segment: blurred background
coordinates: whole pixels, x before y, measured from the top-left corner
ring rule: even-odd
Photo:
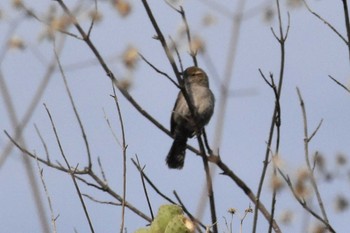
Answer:
[[[205,0],[163,1],[147,1],[178,65],[176,46],[184,68],[193,65],[183,19],[175,9],[184,8],[192,39],[192,48],[197,51],[198,65],[207,72],[212,90],[216,97],[216,108],[213,118],[206,128],[209,142],[215,154],[220,154],[222,161],[256,193],[259,186],[275,102],[274,93],[259,73],[259,68],[268,80],[271,74],[278,85],[281,66],[281,47],[276,37],[280,34],[277,7],[279,1],[283,33],[288,32],[285,43],[285,56],[282,91],[280,99],[281,113],[280,144],[277,165],[296,185],[300,194],[314,211],[322,216],[315,194],[306,171],[304,143],[304,124],[296,87],[300,89],[306,108],[310,136],[323,119],[322,124],[309,144],[310,159],[314,168],[314,173],[330,224],[338,232],[347,232],[345,220],[349,218],[348,208],[350,181],[350,171],[348,162],[350,126],[349,91],[332,80],[330,76],[349,88],[349,55],[343,1],[311,0],[253,0],[222,1]],[[8,0],[0,2],[0,129],[0,207],[0,232],[54,232],[47,195],[51,201],[57,232],[88,232],[90,229],[73,182],[69,174],[36,162],[13,145],[4,131],[30,152],[45,160],[48,153],[51,162],[66,167],[44,104],[50,112],[65,155],[71,166],[82,169],[88,165],[87,150],[58,65],[59,60],[87,136],[94,171],[101,177],[99,159],[110,188],[123,196],[123,161],[122,134],[111,81],[95,57],[57,1],[34,1]],[[162,46],[154,37],[156,33],[141,1],[133,0],[64,1],[86,32],[91,28],[90,38],[116,78],[140,106],[164,126],[170,128],[170,116],[178,91],[177,87],[140,58],[140,54],[159,70],[176,79]],[[202,159],[188,150],[183,170],[169,170],[164,162],[173,140],[139,113],[117,89],[116,93],[124,125],[126,149],[126,200],[146,215],[150,216],[139,173],[131,160],[137,156],[144,171],[161,192],[175,200],[173,190],[177,192],[187,209],[196,216],[200,216],[204,225],[211,225],[210,211],[206,196],[206,182]],[[302,208],[281,176],[272,177],[273,166],[270,160],[260,200],[270,211],[272,188],[278,188],[275,217],[283,232],[326,232],[319,221]],[[211,167],[216,205],[218,232],[230,232],[228,226],[232,221],[232,232],[239,232],[240,222],[246,209],[254,205],[241,189],[217,167]],[[102,204],[83,196],[86,206],[96,232],[119,232],[122,219],[120,202],[107,193],[79,181],[80,191],[98,201],[114,202],[119,205]],[[126,232],[133,232],[149,223],[126,207],[124,228]],[[160,205],[168,202],[147,185],[149,197],[155,213]],[[242,232],[252,232],[253,214],[248,214],[244,219]],[[267,232],[268,222],[259,214],[256,232]],[[234,207],[238,214],[232,215],[226,211]],[[195,137],[188,142],[198,149]],[[270,152],[275,153],[275,135]],[[86,174],[83,179],[93,182]],[[45,142],[46,150],[37,132]]]

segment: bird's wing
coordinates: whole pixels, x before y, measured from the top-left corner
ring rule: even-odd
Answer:
[[[179,103],[180,102],[182,102],[184,98],[182,93],[181,90],[178,94],[171,116],[171,120],[170,124],[171,130],[171,132],[174,136],[175,130],[177,126],[176,118],[179,116],[178,113],[180,109],[179,108],[181,107]]]

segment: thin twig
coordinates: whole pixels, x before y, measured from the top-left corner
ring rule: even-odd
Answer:
[[[94,9],[95,7],[94,11],[93,15],[94,14],[91,21],[87,35],[89,36],[87,37],[90,37],[95,21],[95,14],[99,13],[98,12],[98,7],[97,0],[94,0]]]
[[[101,175],[103,180],[106,184],[108,183],[107,180],[106,175],[104,171],[100,157],[97,158],[99,168],[100,168]]]
[[[5,129],[4,131],[5,135],[9,138],[10,142],[22,152],[34,159],[37,157],[37,160],[44,164],[48,166],[67,173],[68,171],[68,170],[59,164],[53,164],[52,162],[48,161],[36,156],[36,155],[27,150],[26,148],[22,146],[16,141],[14,137],[10,136],[10,135]],[[81,171],[76,171],[75,174],[87,174],[89,173],[85,170],[79,170]]]
[[[309,143],[316,134],[320,128],[323,122],[323,119],[321,119],[318,125],[311,135],[308,137],[308,141]]]
[[[350,93],[350,89],[340,82],[334,78],[330,75],[327,77],[331,78],[335,83],[336,81],[336,85],[337,84],[343,88],[349,93]]]
[[[78,170],[75,168],[74,172],[74,176],[88,185],[103,191],[107,193],[119,201],[122,202],[122,197],[114,191],[108,186],[103,179],[101,179],[91,170],[86,169],[86,168],[82,170]],[[5,129],[4,131],[5,135],[6,135],[13,145],[19,149],[22,152],[34,159],[36,158],[36,155],[35,155],[22,146],[12,137],[10,135]],[[38,161],[50,167],[62,172],[70,174],[69,173],[72,171],[68,169],[59,164],[54,164],[43,159],[39,157],[37,157]],[[135,207],[126,201],[126,206],[133,212],[142,218],[149,222],[153,220]],[[88,175],[99,185],[89,183],[82,179],[83,178],[78,177],[78,175]]]
[[[126,89],[121,86],[116,78],[97,49],[94,44],[87,35],[74,16],[62,0],[57,0],[57,1],[65,12],[70,17],[76,28],[79,32],[83,38],[85,42],[89,47],[93,53],[108,77],[112,80],[114,84],[128,101],[129,101],[138,112],[155,125],[155,126],[168,135],[172,137],[172,135],[169,130],[160,123],[146,111],[140,106],[137,102],[129,93]],[[177,69],[176,65],[173,61],[173,68],[178,79],[181,79]],[[169,56],[171,57],[170,53],[167,49]]]
[[[91,169],[92,165],[92,162],[90,148],[89,144],[85,130],[74,101],[72,94],[68,85],[68,84],[63,68],[61,64],[60,59],[57,52],[55,48],[54,49],[54,53],[56,57],[57,62],[61,75],[62,79],[63,79],[66,91],[69,97],[70,102],[73,109],[74,113],[79,125],[82,135],[87,153],[88,161],[88,169]]]
[[[142,60],[143,60],[150,66],[158,73],[164,76],[173,83],[176,87],[180,88],[180,86],[166,73],[160,70],[150,62],[140,53],[138,53]]]
[[[24,155],[20,157],[25,168],[26,176],[28,179],[30,189],[36,209],[41,226],[42,231],[49,231],[50,228],[48,223],[44,220],[46,215],[46,210],[44,206],[44,203],[42,199],[39,185],[35,176],[35,171],[33,166],[28,157]],[[3,97],[5,104],[7,114],[8,112],[10,122],[13,129],[20,129],[16,127],[18,127],[20,123],[18,120],[17,112],[16,112],[12,97],[7,86],[5,79],[0,70],[0,91]],[[1,161],[5,162],[8,155],[7,152],[10,153],[14,144],[11,143],[6,146],[4,154],[0,159],[0,168],[1,166]],[[18,139],[22,144],[26,145],[26,141],[21,134],[18,134]],[[10,151],[6,151],[7,147]]]
[[[41,181],[43,186],[48,203],[50,212],[51,214],[51,219],[52,229],[53,233],[57,233],[56,222],[57,217],[55,217],[55,216],[52,204],[50,195],[44,179],[43,170],[40,166],[40,164],[38,160],[36,158],[36,162],[37,166],[40,176]]]
[[[66,158],[60,139],[50,112],[46,105],[44,103],[44,106],[46,110],[51,123],[52,128],[55,135],[56,141],[58,145],[60,152],[60,153],[64,160],[66,164],[68,172],[70,175],[72,179],[74,185],[76,189],[76,191],[81,203],[86,217],[90,228],[90,231],[93,233],[95,232],[86,206],[82,196],[81,192],[74,175],[76,170],[77,170],[77,166],[72,171],[70,165],[67,158]]]
[[[152,207],[149,197],[146,186],[144,176],[144,172],[143,172],[145,168],[145,166],[143,166],[140,172],[140,175],[141,179],[144,192],[148,206],[152,219],[154,219],[154,216]],[[141,166],[137,155],[136,156],[137,164],[141,169]]]
[[[116,143],[121,147],[122,147],[122,145],[119,140],[115,133],[108,117],[105,111],[103,109],[104,113],[104,117],[108,126],[108,128],[109,128],[114,140],[115,140]],[[113,95],[109,95],[113,98],[114,98]]]
[[[195,109],[191,100],[185,88],[184,87],[184,82],[180,75],[180,73],[177,66],[174,58],[168,46],[163,34],[160,29],[156,20],[148,4],[147,0],[142,0],[143,5],[150,20],[157,34],[156,39],[160,41],[161,44],[169,62],[177,79],[180,86],[180,89],[185,99],[190,111],[192,117],[195,119],[198,117],[196,117],[197,115]]]
[[[169,36],[170,40],[172,41],[173,47],[177,56],[180,67],[181,72],[182,74],[184,70],[182,61],[178,48],[176,42],[171,38],[173,37]]]
[[[270,151],[271,146],[275,129],[276,126],[280,127],[280,110],[279,101],[281,94],[283,81],[284,77],[285,59],[285,43],[287,39],[290,26],[290,17],[288,13],[288,23],[287,28],[285,33],[282,24],[280,5],[279,0],[276,0],[276,6],[278,14],[279,30],[279,36],[276,35],[273,29],[271,29],[273,34],[277,40],[280,45],[281,54],[280,63],[279,80],[277,90],[278,91],[274,90],[275,96],[275,105],[274,110],[272,116],[269,134],[268,138],[267,147],[265,153],[265,158],[263,163],[263,167],[256,196],[257,197],[255,209],[254,213],[253,228],[253,233],[255,233],[257,228],[258,215],[258,211],[260,204],[260,198],[262,190],[266,175],[267,169],[269,163]],[[275,227],[271,225],[271,217],[270,220],[270,228],[273,227],[276,232]],[[262,75],[265,80],[267,79]]]
[[[14,137],[15,141],[18,141],[21,136],[24,129],[26,127],[32,116],[48,85],[56,68],[57,62],[55,56],[55,54],[47,67],[47,68],[42,80],[37,89],[28,107],[25,112],[23,117],[18,122],[18,123],[15,128],[15,133]],[[8,156],[11,152],[14,145],[12,142],[9,142],[4,148],[1,153],[0,160],[0,168],[3,166]],[[56,53],[60,54],[63,49],[64,45],[64,38],[61,39]]]
[[[169,48],[165,39],[161,31],[155,18],[154,17],[152,12],[148,4],[147,0],[142,0],[142,2],[146,11],[147,14],[151,22],[153,27],[155,30],[157,34],[157,38],[160,42],[172,68],[175,75],[176,75],[178,82],[182,87],[182,80],[180,76],[179,72],[174,59]]]
[[[196,59],[197,51],[193,51],[193,46],[190,31],[188,22],[186,17],[185,12],[182,6],[180,6],[180,11],[177,11],[181,14],[183,21],[185,25],[186,33],[188,41],[189,48],[190,52],[190,57],[191,55],[194,65],[194,66],[198,66],[197,57]]]
[[[142,173],[143,178],[146,180],[149,185],[153,188],[156,193],[162,197],[167,201],[173,204],[176,204],[176,202],[172,200],[172,199],[168,197],[160,191],[148,177],[144,172],[142,167],[140,167],[134,159],[131,159],[133,163],[140,173]]]
[[[335,233],[337,233],[336,232],[329,223],[328,223],[320,216],[314,211],[309,207],[304,199],[300,197],[294,188],[289,176],[285,175],[280,169],[278,169],[279,173],[283,178],[286,182],[292,193],[295,198],[304,209],[318,220],[324,224],[329,230],[330,232]]]
[[[112,205],[116,206],[120,206],[120,204],[110,201],[104,201],[98,200],[95,198],[87,194],[81,194],[85,197],[86,197],[91,200],[97,203],[102,204]]]
[[[227,176],[233,180],[237,185],[249,198],[255,206],[258,206],[258,209],[268,222],[271,220],[271,215],[265,207],[262,202],[257,203],[258,201],[257,197],[256,197],[252,191],[244,182],[244,181],[239,178],[226,164],[222,162],[220,156],[215,156],[213,155],[209,157],[210,162],[214,163],[222,170],[221,174]],[[276,233],[280,233],[282,232],[279,227],[279,226],[275,220],[273,220],[272,223],[273,228]]]
[[[277,131],[275,151],[272,155],[273,157],[277,157],[279,153],[280,137],[281,116],[281,113],[279,96],[277,88],[272,73],[270,73],[270,81],[269,82],[261,70],[260,68],[259,71],[262,77],[265,81],[271,88],[273,91],[275,98],[275,106],[276,110],[275,121],[276,131]],[[272,222],[274,218],[275,209],[276,203],[276,197],[277,191],[275,187],[273,187],[272,197],[271,204],[271,215],[269,227],[268,232],[271,233],[272,231]],[[273,176],[277,176],[277,169],[275,163],[273,163]],[[268,165],[268,161],[264,161],[264,164]],[[269,149],[271,145],[267,144]]]
[[[123,119],[119,102],[117,97],[115,88],[113,84],[112,82],[112,86],[114,97],[113,95],[116,106],[121,129],[122,143],[122,151],[123,157],[122,155],[123,165],[123,190],[122,199],[123,197],[122,204],[122,220],[120,229],[120,233],[123,233],[125,218],[125,210],[126,190],[126,183],[127,185],[126,178],[127,173],[126,166],[126,152],[127,148],[125,131]]]
[[[49,153],[47,145],[42,136],[39,130],[39,129],[35,123],[34,125],[35,129],[37,133],[44,148],[46,156],[46,160],[50,163],[50,160]],[[37,161],[37,158],[36,159]]]
[[[307,0],[303,0],[304,3],[308,11],[320,20],[326,25],[341,38],[343,42],[347,45],[348,45],[348,41],[338,32],[339,31],[335,29],[328,21],[323,18],[318,14],[311,9],[306,1]]]
[[[309,143],[311,139],[308,134],[308,125],[307,121],[306,108],[302,97],[299,88],[297,88],[297,92],[299,99],[302,112],[303,121],[304,125],[304,149],[306,164],[309,171],[309,176],[318,201],[319,206],[324,220],[327,224],[326,226],[329,228],[329,222],[326,211],[324,207],[323,201],[316,182],[312,168],[309,156]],[[315,134],[316,133],[319,127],[315,130]]]

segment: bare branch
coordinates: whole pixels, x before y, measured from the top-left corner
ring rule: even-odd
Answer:
[[[81,194],[85,197],[86,197],[91,200],[97,203],[111,205],[120,206],[120,204],[114,203],[116,202],[108,201],[102,201],[98,200],[95,198],[87,194]]]
[[[332,25],[318,14],[311,9],[306,1],[307,0],[303,0],[304,3],[309,12],[319,19],[320,20],[325,24],[334,32],[341,38],[346,45],[348,45],[348,41],[335,29]]]
[[[50,159],[49,155],[48,148],[45,141],[44,140],[36,124],[34,124],[35,129],[39,137],[41,142],[43,145],[46,155],[46,159],[50,164]],[[37,161],[37,158],[36,159]]]
[[[107,180],[104,170],[102,164],[100,157],[97,158],[97,159],[101,174],[103,181],[107,184],[108,183]]]
[[[158,73],[164,76],[173,83],[176,87],[180,88],[180,86],[166,73],[161,71],[150,62],[140,53],[139,54],[139,55],[142,59],[143,60],[150,66]]]
[[[147,189],[145,183],[144,174],[143,169],[144,171],[145,166],[143,166],[140,172],[141,179],[144,192],[147,202],[148,206],[152,219],[154,219],[154,216],[150,200],[148,194]],[[137,155],[136,154],[137,166],[141,168],[141,166]]]
[[[325,223],[326,222],[326,226],[330,231],[331,229],[325,208],[324,207],[323,201],[316,182],[312,168],[310,161],[309,154],[309,142],[311,139],[308,134],[308,126],[307,121],[306,108],[302,97],[299,88],[297,88],[297,92],[299,99],[302,112],[303,121],[304,125],[304,148],[305,158],[310,177],[311,183],[315,192],[318,202]],[[315,131],[314,133],[316,133],[319,126]]]
[[[239,178],[226,164],[222,162],[220,156],[215,156],[213,155],[209,157],[210,162],[214,163],[223,171],[222,174],[227,176],[231,178],[243,192],[247,195],[254,205],[259,207],[258,208],[259,212],[263,215],[268,222],[271,220],[271,215],[265,207],[262,202],[260,202],[249,187],[244,183],[244,181]],[[273,228],[276,233],[280,233],[282,232],[279,227],[279,226],[275,220],[273,218],[272,225]],[[258,204],[259,201],[259,205]]]
[[[280,121],[280,111],[281,113],[279,101],[281,94],[284,77],[285,59],[285,44],[288,34],[290,22],[290,18],[288,13],[288,25],[285,34],[283,27],[281,13],[280,4],[279,0],[276,0],[276,6],[278,14],[279,33],[278,37],[272,28],[273,35],[275,36],[280,45],[281,54],[280,63],[279,80],[277,88],[274,84],[272,76],[271,74],[271,83],[270,88],[271,86],[273,90],[275,95],[275,105],[272,117],[265,156],[262,172],[259,183],[257,194],[257,201],[255,207],[254,215],[253,232],[254,233],[256,232],[258,216],[258,211],[260,203],[260,198],[265,178],[267,170],[270,151],[271,146],[274,135],[275,127],[277,127],[276,149],[278,149],[279,142],[279,138],[280,130],[279,130],[281,122]],[[271,214],[270,223],[269,229],[271,230],[271,226],[276,232],[275,226],[273,226],[272,218],[273,214]],[[263,74],[262,73],[262,77],[267,81]],[[274,169],[274,173],[276,172]]]
[[[187,36],[189,49],[190,51],[190,55],[192,58],[193,62],[195,66],[198,66],[197,57],[196,59],[197,51],[193,51],[192,41],[189,26],[185,13],[185,12],[182,6],[180,8],[180,11],[178,11],[181,15],[184,23],[185,25],[186,32]]]
[[[36,162],[37,166],[40,176],[41,181],[43,186],[48,203],[51,215],[51,219],[52,229],[53,233],[57,233],[56,223],[56,219],[53,208],[50,195],[44,179],[43,170],[40,166],[40,164],[38,160],[36,158]]]
[[[172,42],[173,47],[176,53],[180,67],[181,72],[182,74],[184,70],[181,57],[179,52],[178,49],[176,42],[172,39],[171,35],[170,37],[169,37]]]
[[[95,21],[96,18],[93,16],[89,27],[88,34],[87,33],[88,37],[90,37]],[[98,7],[97,0],[94,0],[94,9],[95,7],[94,12],[94,14],[97,14],[98,12]]]
[[[74,172],[74,174],[75,178],[85,183],[90,186],[94,187],[107,193],[119,201],[122,202],[122,197],[119,195],[114,191],[102,180],[91,170],[85,169],[81,170],[77,170],[75,167]],[[38,157],[32,153],[30,152],[15,141],[13,137],[12,138],[6,130],[4,132],[5,134],[14,145],[21,151],[31,157],[35,159],[37,157],[37,160],[42,163],[50,167],[63,172],[70,174],[72,170],[64,167],[58,163],[59,164],[54,164],[43,159]],[[132,205],[130,203],[126,202],[126,206],[133,212],[142,218],[149,222],[153,219],[150,218]],[[79,175],[89,175],[98,185],[90,183],[78,176]]]
[[[148,177],[144,172],[143,169],[145,168],[140,167],[137,162],[133,159],[131,159],[133,163],[140,173],[142,173],[142,176],[153,189],[155,192],[169,202],[173,204],[176,204],[176,202],[171,199],[161,192]]]
[[[335,233],[336,231],[319,215],[308,206],[304,198],[300,197],[297,193],[289,177],[282,172],[282,170],[278,169],[279,173],[283,178],[286,182],[292,193],[295,198],[304,209],[321,222],[331,231],[329,232]]]
[[[336,81],[336,85],[337,84],[343,88],[348,92],[350,93],[350,89],[343,84],[341,83],[330,75],[327,77],[331,78],[335,83]]]
[[[69,97],[70,102],[73,109],[74,113],[79,125],[82,135],[87,153],[88,161],[88,168],[91,169],[92,165],[91,155],[89,143],[88,141],[84,127],[78,112],[71,92],[63,69],[58,55],[56,51],[56,49],[54,49],[55,57],[56,55],[57,62],[61,75],[62,79],[63,79],[66,91]]]
[[[323,122],[323,119],[321,119],[318,125],[311,135],[308,137],[308,141],[309,143],[316,134],[320,128]]]
[[[123,167],[123,183],[122,210],[122,220],[120,229],[120,233],[123,233],[124,228],[125,216],[125,211],[126,191],[126,172],[127,174],[126,167],[126,152],[127,148],[125,132],[124,124],[120,106],[116,93],[115,87],[114,86],[112,82],[113,93],[114,95],[114,100],[116,105],[119,121],[121,129],[122,143],[122,151],[123,157],[122,155]]]
[[[59,137],[54,123],[50,112],[46,105],[44,103],[44,106],[46,110],[50,120],[55,136],[57,144],[58,144],[61,154],[66,164],[68,172],[70,175],[74,184],[76,191],[81,203],[86,217],[90,228],[91,232],[94,233],[94,229],[88,212],[87,208],[81,194],[80,189],[75,178],[74,174],[77,169],[78,165],[77,164],[76,168],[73,170],[72,171],[69,163],[66,157]]]
[[[18,141],[21,136],[24,129],[30,120],[35,110],[49,83],[56,68],[57,63],[56,59],[54,55],[48,66],[40,83],[29,105],[24,114],[23,118],[18,121],[18,123],[15,128],[15,133],[14,137],[15,141]],[[4,148],[1,153],[0,160],[0,168],[3,166],[14,145],[12,142],[9,142]],[[62,39],[57,47],[57,53],[60,54],[64,46],[64,39]]]
[[[139,105],[135,99],[130,95],[128,91],[121,86],[116,78],[97,49],[94,44],[90,39],[77,21],[74,16],[62,0],[56,0],[69,17],[72,18],[72,21],[79,32],[83,38],[85,42],[89,47],[93,53],[108,77],[113,81],[113,83],[127,100],[129,101],[138,112],[151,122],[158,128],[165,133],[170,136],[172,136],[169,130],[161,124],[153,117]],[[173,62],[175,73],[178,79],[181,80],[180,75],[177,70],[175,62]],[[172,57],[169,51],[169,56],[172,58]],[[153,14],[152,16],[154,21]],[[150,10],[148,6],[149,12]],[[157,25],[158,31],[159,29]]]

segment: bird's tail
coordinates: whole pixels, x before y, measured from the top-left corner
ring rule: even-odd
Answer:
[[[185,154],[186,147],[187,143],[187,137],[182,135],[177,135],[175,138],[170,150],[166,158],[166,162],[169,168],[176,169],[182,169],[184,164]]]

